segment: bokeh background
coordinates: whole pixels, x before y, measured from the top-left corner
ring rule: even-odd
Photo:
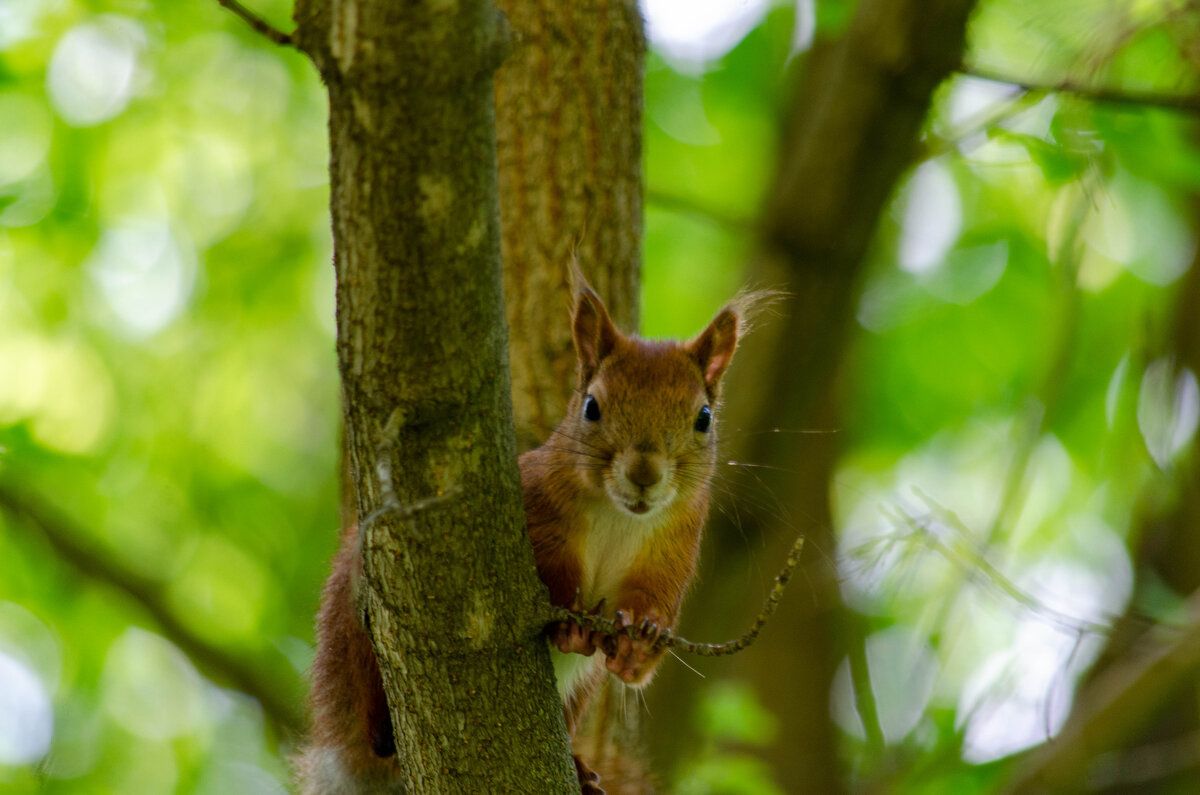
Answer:
[[[0,791],[270,793],[287,790],[286,730],[302,719],[303,675],[312,657],[312,619],[338,528],[339,427],[323,88],[307,60],[258,37],[213,1],[0,0]],[[835,565],[839,594],[858,621],[866,680],[843,661],[829,697],[846,788],[922,792],[991,791],[1064,728],[1093,666],[1122,661],[1121,633],[1151,627],[1165,648],[1197,621],[1187,599],[1200,584],[1200,553],[1189,547],[1195,437],[1200,411],[1196,230],[1200,216],[1200,5],[1190,0],[981,0],[970,25],[963,69],[939,88],[915,159],[878,223],[857,285],[837,427],[732,428],[797,446],[810,434],[838,434],[839,459],[829,488],[838,549],[808,550]],[[746,281],[759,213],[777,166],[787,92],[812,47],[844,35],[857,5],[850,0],[648,2],[645,149],[647,199],[642,331],[649,336],[690,336]],[[700,741],[671,753],[662,777],[681,793],[804,791],[771,764],[786,716],[717,661],[677,716]],[[1140,784],[1181,793],[1200,771],[1200,705],[1194,685],[1182,688],[1183,728],[1160,743],[1119,750],[1079,772],[1080,787]],[[753,461],[738,461],[720,499],[723,516],[762,511],[797,533],[813,518],[780,510],[788,473],[757,478]],[[744,572],[754,604],[779,562],[759,555]],[[259,0],[254,8],[286,29],[290,2]],[[787,599],[807,598],[798,578]]]

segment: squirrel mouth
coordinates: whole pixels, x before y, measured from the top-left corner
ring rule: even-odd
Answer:
[[[641,515],[646,513],[650,510],[650,506],[644,501],[639,501],[635,503],[626,503],[627,509],[633,513]]]

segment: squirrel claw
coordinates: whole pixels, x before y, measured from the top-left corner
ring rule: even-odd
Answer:
[[[614,633],[602,639],[599,646],[606,655],[605,667],[623,681],[630,684],[640,684],[646,681],[665,650],[657,647],[664,630],[655,619],[657,615],[652,611],[643,616],[639,624],[631,612],[618,609],[614,618]]]

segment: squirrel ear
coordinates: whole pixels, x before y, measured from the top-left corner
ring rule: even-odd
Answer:
[[[739,315],[731,307],[725,307],[700,335],[687,346],[688,352],[701,369],[707,389],[715,394],[721,377],[731,361],[737,345],[740,320]]]
[[[620,336],[600,299],[594,291],[584,283],[579,288],[573,323],[573,335],[579,365],[580,385],[584,386],[594,375],[601,361],[613,350]]]

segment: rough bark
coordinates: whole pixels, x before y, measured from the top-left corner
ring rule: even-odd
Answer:
[[[410,517],[394,509],[369,526],[364,537],[365,611],[380,660],[404,775],[413,792],[577,791],[544,641],[540,608],[545,600],[524,530],[509,393],[506,333],[501,288],[493,115],[493,73],[507,47],[507,26],[489,1],[391,3],[380,0],[303,0],[296,5],[296,43],[314,60],[328,88],[330,105],[331,195],[337,277],[338,347],[350,459],[360,516],[442,494],[448,498]]]
[[[574,384],[575,357],[569,321],[572,303],[569,269],[574,258],[622,330],[638,331],[643,204],[641,152],[645,39],[641,16],[634,0],[499,0],[517,44],[496,75],[496,116],[505,302],[510,331],[509,348],[518,450],[535,448],[560,421]],[[610,710],[615,679],[596,702],[576,748],[600,774],[607,792],[628,794],[652,791],[641,771],[637,711]]]
[[[836,737],[828,706],[830,684],[850,627],[843,614],[833,563],[836,545],[828,496],[841,439],[837,434],[781,435],[759,432],[771,429],[837,429],[843,385],[838,371],[853,324],[856,290],[873,231],[897,181],[912,164],[921,128],[935,89],[961,60],[972,0],[861,0],[849,31],[839,40],[821,45],[807,57],[785,119],[780,169],[762,214],[760,246],[750,272],[754,282],[788,291],[781,320],[767,323],[747,340],[728,382],[729,426],[752,431],[726,448],[735,460],[753,462],[771,501],[777,499],[790,523],[739,509],[737,522],[710,526],[703,558],[703,586],[684,615],[704,619],[706,626],[684,623],[690,637],[736,636],[758,610],[757,600],[745,597],[746,580],[731,573],[745,570],[748,552],[765,548],[764,561],[782,560],[797,531],[806,531],[809,540],[796,584],[754,649],[732,664],[753,679],[761,698],[781,720],[781,732],[769,753],[779,782],[798,791],[837,792],[844,788]],[[741,615],[729,617],[720,605],[744,604]],[[695,679],[675,680],[694,692]],[[673,696],[678,704],[692,700],[690,694]],[[734,501],[743,490],[733,481]]]
[[[523,451],[539,444],[560,420],[573,384],[574,355],[568,319],[570,310],[569,264],[574,256],[622,330],[637,331],[642,217],[641,133],[644,38],[638,7],[632,0],[502,0],[498,4],[507,15],[517,43],[496,78],[497,137],[505,288],[518,445]]]

